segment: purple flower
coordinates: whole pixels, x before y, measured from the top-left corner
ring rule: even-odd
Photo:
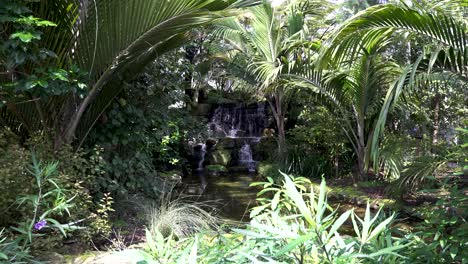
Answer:
[[[34,228],[37,230],[41,230],[43,228],[47,225],[47,221],[45,220],[40,220],[40,221],[35,224],[34,223]]]

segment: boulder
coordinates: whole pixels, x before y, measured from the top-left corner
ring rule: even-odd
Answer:
[[[231,138],[228,137],[224,138],[220,138],[217,144],[217,149],[231,149],[236,147],[236,138]]]
[[[230,164],[231,160],[231,153],[229,150],[223,149],[217,149],[215,150],[210,152],[206,154],[205,160],[207,164],[214,165],[220,165],[227,166]]]
[[[213,138],[209,138],[208,140],[207,138],[205,145],[206,143],[206,148],[208,149],[212,149],[216,146],[218,142],[217,140]]]

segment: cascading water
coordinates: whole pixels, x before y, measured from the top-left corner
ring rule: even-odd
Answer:
[[[209,134],[213,137],[229,137],[233,138],[246,137],[261,137],[262,134],[265,127],[266,118],[265,113],[265,108],[264,104],[258,104],[255,108],[251,107],[247,107],[243,104],[232,106],[219,106],[215,111],[209,123]]]
[[[250,173],[251,172],[255,172],[256,168],[256,161],[253,160],[253,158],[250,144],[246,143],[245,143],[242,147],[239,152],[239,163],[247,167]]]
[[[197,171],[202,171],[203,169],[203,164],[205,159],[206,153],[206,144],[201,144],[200,151],[200,157],[197,168]]]
[[[230,165],[244,167],[250,171],[248,172],[255,172],[257,162],[253,158],[252,149],[252,145],[259,142],[267,122],[265,110],[265,104],[259,103],[261,104],[249,105],[242,104],[232,105],[222,105],[217,108],[216,109],[211,117],[209,124],[209,134],[211,138],[216,138],[220,141],[228,139],[234,140],[234,144],[235,146],[231,153],[234,158]]]

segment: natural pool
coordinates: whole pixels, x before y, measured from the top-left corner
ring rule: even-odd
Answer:
[[[211,175],[200,171],[184,179],[184,183],[188,188],[192,188],[192,194],[191,199],[204,202],[211,202],[217,209],[220,216],[229,224],[237,224],[250,221],[250,214],[249,210],[257,204],[256,200],[257,194],[261,189],[261,187],[249,187],[252,182],[262,181],[256,173],[229,173],[221,175]],[[337,199],[335,194],[329,200],[330,205],[334,208],[338,208],[338,214],[354,208],[354,212],[362,218],[364,216],[366,204],[364,203],[357,205],[349,198]],[[400,228],[411,230],[411,228],[418,220],[412,217],[409,217],[407,213],[401,212],[397,214],[398,215],[394,224]],[[341,229],[344,233],[349,234],[353,233],[351,220],[348,220]],[[371,207],[371,214],[374,215],[379,209]],[[391,208],[384,206],[384,211],[388,211]]]
[[[189,187],[188,194],[194,194],[192,198],[198,201],[214,201],[219,211],[219,215],[224,218],[229,222],[249,222],[249,209],[256,205],[256,201],[255,201],[259,188],[257,187],[250,187],[251,182],[260,181],[255,173],[231,173],[223,175],[209,175],[202,172],[199,172],[184,179],[184,184]],[[205,186],[202,192],[203,186]]]

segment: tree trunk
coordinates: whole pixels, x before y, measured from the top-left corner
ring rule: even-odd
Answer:
[[[436,93],[434,100],[434,111],[433,126],[432,141],[432,145],[437,145],[438,141],[439,127],[439,118],[440,106],[441,96],[437,88]]]
[[[366,155],[365,134],[365,127],[363,113],[359,114],[355,112],[357,123],[357,138],[358,136],[357,148],[358,154],[357,152],[358,164],[358,173],[361,180],[366,180],[367,178],[366,165]]]
[[[360,179],[361,180],[367,180],[367,175],[365,165],[365,150],[364,146],[358,145],[358,151],[357,155],[358,161],[358,176]]]
[[[335,153],[333,161],[334,161],[335,174],[335,178],[336,176],[338,179],[339,175],[339,157],[338,153]]]
[[[285,135],[284,120],[284,116],[280,116],[282,115],[278,116],[277,124],[278,130],[278,150],[280,154],[283,154],[285,151],[286,144]]]
[[[285,133],[285,112],[283,108],[282,102],[283,100],[281,91],[276,91],[272,97],[268,98],[268,101],[270,106],[272,110],[273,116],[274,116],[278,132],[278,151],[280,155],[284,154],[286,146]]]

